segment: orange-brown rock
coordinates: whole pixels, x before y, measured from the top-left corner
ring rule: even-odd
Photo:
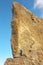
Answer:
[[[12,13],[13,13],[12,21],[11,25],[12,23],[12,36],[11,40],[12,44],[11,42],[12,46],[12,50],[13,56],[17,56],[16,57],[21,55],[21,51],[22,53],[22,55],[29,56],[30,56],[30,54],[32,55],[34,59],[37,59],[39,56],[42,57],[42,61],[43,59],[43,19],[40,18],[32,14],[30,11],[20,4],[15,2],[16,3],[13,3]],[[32,53],[30,53],[30,52],[31,52]]]
[[[3,65],[43,65],[43,19],[40,18],[31,13],[30,11],[20,4],[16,2],[14,3],[13,4],[12,11],[13,15],[11,24],[12,26],[12,32],[11,45],[12,49],[13,59],[10,58],[6,60],[5,64]]]
[[[39,61],[38,59],[38,61],[36,60],[32,61],[34,60],[31,58],[26,57],[22,56],[22,57],[11,59],[13,58],[8,58],[5,63],[4,65],[43,65],[43,61]]]

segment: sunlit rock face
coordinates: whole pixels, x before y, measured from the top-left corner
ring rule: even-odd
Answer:
[[[12,14],[13,12],[11,25],[12,27],[12,31],[11,44],[12,51],[13,57],[13,59],[10,59],[10,58],[6,61],[5,65],[8,64],[6,65],[43,65],[43,19],[40,18],[31,13],[30,11],[20,4],[16,2],[14,4],[13,2],[12,9]],[[15,63],[20,63],[18,64]],[[9,62],[9,60],[10,60],[10,61]],[[10,64],[10,63],[11,63],[12,64]]]
[[[17,3],[13,3],[12,13],[13,13],[12,21],[11,25],[12,23],[12,40],[11,38],[12,44],[12,48],[13,56],[20,56],[20,50],[22,50],[22,54],[28,56],[29,56],[29,54],[37,53],[36,54],[40,52],[41,53],[42,52],[43,54],[42,49],[43,51],[43,20],[32,14],[31,12],[21,5]],[[30,52],[31,50],[31,53]]]
[[[42,62],[38,60],[39,61],[35,60],[34,61],[30,58],[26,57],[23,56],[19,58],[15,58],[11,59],[13,58],[8,58],[5,63],[4,65],[43,65],[43,60]]]

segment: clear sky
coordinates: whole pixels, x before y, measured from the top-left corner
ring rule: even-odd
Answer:
[[[4,63],[6,59],[7,58],[13,57],[12,56],[12,54],[11,51],[12,53],[11,48],[11,41],[10,43],[11,35],[11,27],[12,13],[12,3],[14,0],[0,0],[0,65],[4,65]],[[43,18],[43,0],[15,0],[16,1],[23,5],[31,11],[31,12],[40,17]]]

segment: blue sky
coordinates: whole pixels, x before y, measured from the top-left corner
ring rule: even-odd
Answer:
[[[4,63],[6,59],[7,58],[13,57],[12,56],[12,54],[11,51],[12,53],[11,48],[11,41],[10,43],[11,35],[11,27],[12,13],[12,3],[14,0],[0,0],[0,65],[4,65]],[[15,0],[16,1],[23,5],[31,11],[31,12],[40,17],[43,18],[43,0]]]

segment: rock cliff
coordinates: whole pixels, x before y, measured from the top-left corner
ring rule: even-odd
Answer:
[[[43,65],[43,19],[40,18],[31,13],[30,11],[23,6],[16,2],[14,3],[13,3],[12,7],[12,11],[13,15],[11,24],[12,28],[12,32],[11,45],[12,51],[13,59],[9,59],[11,58],[7,59],[7,62],[6,60],[5,65]]]

